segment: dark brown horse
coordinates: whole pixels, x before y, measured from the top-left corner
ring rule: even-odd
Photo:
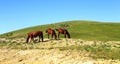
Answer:
[[[40,41],[40,37],[43,43],[43,32],[41,31],[35,31],[33,32],[29,32],[28,34],[28,38],[27,36],[26,42],[30,42],[29,41],[30,38],[34,43],[34,38],[38,36],[39,36],[39,43]]]
[[[59,40],[59,35],[62,34],[64,34],[65,39],[67,34],[68,38],[71,38],[70,34],[66,29],[58,28],[60,29],[56,29],[54,30],[58,31],[58,38]]]
[[[57,39],[56,33],[53,29],[49,28],[47,29],[46,30],[47,35],[48,33],[48,38],[49,40],[49,36],[51,33],[51,37],[52,39],[54,35],[54,39]]]

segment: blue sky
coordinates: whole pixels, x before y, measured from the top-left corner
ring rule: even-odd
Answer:
[[[106,22],[120,22],[120,0],[0,0],[0,34],[15,30],[32,26],[47,24],[49,24],[63,21],[74,20],[90,20]]]

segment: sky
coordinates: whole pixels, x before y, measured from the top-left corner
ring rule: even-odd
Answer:
[[[76,20],[90,20],[104,22],[120,22],[120,0],[0,0],[0,34],[1,34],[12,31],[28,27],[39,25],[49,24],[61,22],[65,21]]]

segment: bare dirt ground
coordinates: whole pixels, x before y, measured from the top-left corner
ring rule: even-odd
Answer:
[[[88,56],[90,56],[90,52],[82,51],[66,50],[61,51],[58,49],[32,49],[23,50],[19,49],[0,49],[0,64],[120,64],[120,60],[104,59],[94,59],[90,57]],[[99,41],[97,44],[97,42],[89,41],[77,40],[69,39],[71,40],[61,39],[63,40],[55,41],[45,41],[47,42],[37,44],[37,47],[43,48],[56,47],[61,47],[74,45],[78,45],[82,46],[87,45],[94,45],[92,44],[98,45],[103,43]],[[118,46],[116,44],[120,43],[119,42],[111,43],[113,42],[109,42],[105,44],[110,44],[114,46]],[[68,45],[65,44],[67,43]]]

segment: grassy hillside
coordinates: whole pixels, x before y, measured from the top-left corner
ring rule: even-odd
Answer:
[[[50,28],[54,28],[65,27],[70,33],[72,38],[74,39],[78,39],[91,40],[104,40],[102,41],[113,40],[117,41],[119,40],[120,42],[120,23],[104,23],[100,22],[86,21],[79,20],[77,21],[71,21],[58,23],[52,24],[42,25],[31,27],[26,28],[22,29],[7,33],[0,35],[0,37],[16,38],[17,37],[26,37],[28,32],[32,31],[41,30],[44,32],[44,36],[46,37],[47,36],[45,32],[46,29],[50,27]]]

